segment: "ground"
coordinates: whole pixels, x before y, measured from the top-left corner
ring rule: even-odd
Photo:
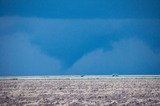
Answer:
[[[15,79],[5,80],[0,79],[0,105],[4,106],[17,105],[21,106],[26,105],[45,106],[43,105],[52,106],[152,106],[160,106],[160,79],[158,78],[113,78],[101,79],[95,78],[97,79],[66,79],[60,80],[32,79],[23,79],[19,80]]]

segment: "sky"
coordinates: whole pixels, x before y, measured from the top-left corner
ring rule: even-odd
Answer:
[[[160,0],[82,0],[0,0],[0,76],[10,76],[45,75],[100,75],[123,74],[160,74],[160,4]]]

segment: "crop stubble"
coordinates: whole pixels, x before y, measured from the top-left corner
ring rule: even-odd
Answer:
[[[160,79],[134,79],[130,78],[126,79],[121,78],[115,79],[117,78],[111,78],[109,79],[104,79],[86,80],[88,79],[82,80],[0,80],[0,105],[55,105],[76,106],[86,106],[84,105],[91,106],[120,106],[118,105],[127,106],[160,106]]]

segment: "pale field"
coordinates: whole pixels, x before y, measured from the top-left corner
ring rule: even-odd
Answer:
[[[107,78],[105,79],[101,78],[89,79],[85,79],[81,78],[83,79],[65,79],[61,80],[34,79],[6,80],[2,79],[0,81],[0,105],[3,106],[10,106],[14,105],[23,106],[34,106],[32,105],[39,106],[93,106],[160,106],[160,79],[158,78]]]

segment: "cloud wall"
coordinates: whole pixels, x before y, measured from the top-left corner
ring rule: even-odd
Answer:
[[[158,19],[55,19],[32,17],[28,18],[22,17],[15,16],[11,17],[0,17],[0,67],[1,75],[5,75],[9,74],[14,75],[18,73],[19,75],[24,74],[24,75],[31,74],[29,75],[44,74],[79,74],[83,73],[88,74],[109,74],[114,72],[119,73],[146,73],[150,74],[159,73],[160,67],[159,57],[160,49],[160,20]]]
[[[29,39],[26,34],[22,33],[17,33],[13,35],[10,35],[0,36],[0,73],[1,71],[0,75],[39,75],[47,75],[60,74],[59,70],[61,70],[61,66],[60,61],[57,60],[42,53],[40,49],[30,43]]]
[[[81,74],[81,73],[86,74],[86,73],[91,74],[103,74],[107,73],[111,74],[115,73],[120,74],[148,74],[152,73],[155,74],[159,74],[160,64],[160,53],[155,53],[151,50],[147,44],[142,41],[138,39],[132,38],[128,39],[125,39],[121,40],[118,42],[114,42],[112,45],[112,50],[107,50],[107,51],[103,49],[98,49],[85,55],[72,66],[69,70],[70,73]],[[83,72],[81,71],[82,69],[83,71]]]

